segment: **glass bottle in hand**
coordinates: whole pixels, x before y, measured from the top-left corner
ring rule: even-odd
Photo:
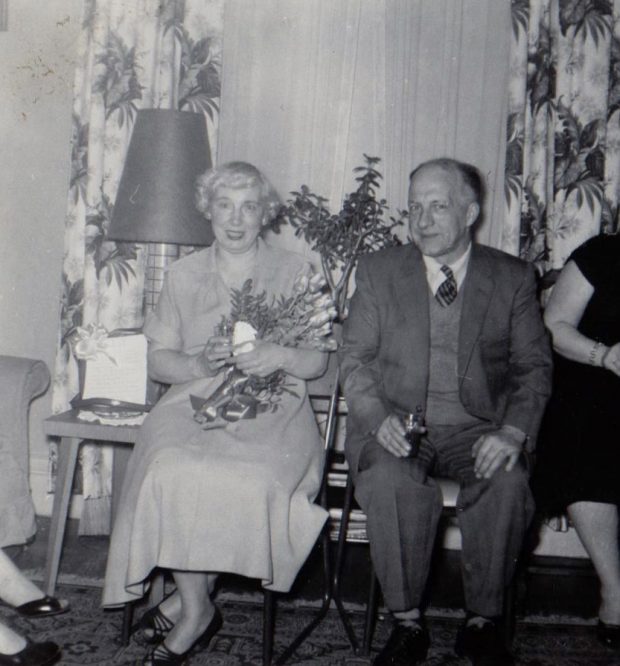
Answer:
[[[413,458],[417,457],[419,450],[421,438],[424,431],[423,411],[421,406],[419,404],[416,408],[415,413],[410,413],[405,416],[404,423],[406,432],[405,437],[410,445],[410,451],[407,457],[409,458]]]

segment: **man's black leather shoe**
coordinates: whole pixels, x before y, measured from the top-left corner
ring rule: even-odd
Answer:
[[[468,657],[474,666],[514,666],[514,659],[506,648],[498,627],[494,621],[487,620],[482,625],[474,624],[465,624],[458,631],[456,640],[455,649],[456,654],[461,657]]]
[[[417,623],[412,627],[396,624],[388,640],[383,648],[373,662],[373,666],[409,666],[425,660],[430,643],[428,632],[424,627]]]

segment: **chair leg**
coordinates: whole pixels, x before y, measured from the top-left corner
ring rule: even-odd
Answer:
[[[369,592],[366,612],[362,652],[360,653],[364,656],[368,656],[370,652],[376,619],[378,603],[378,590],[377,579],[371,563]]]
[[[121,633],[121,644],[125,647],[129,644],[130,638],[132,631],[134,604],[133,602],[127,602],[124,607],[123,612],[122,626]]]
[[[157,606],[162,602],[165,597],[165,578],[162,570],[156,570],[155,574],[152,577],[149,595],[149,607]]]
[[[516,627],[516,619],[518,576],[519,571],[518,568],[510,584],[505,588],[503,616],[504,614],[504,640],[507,647],[510,647],[513,641]]]
[[[133,624],[134,610],[136,602],[128,602],[124,605],[121,634],[121,644],[126,647],[129,643],[132,633],[137,630],[139,623]],[[150,608],[159,604],[165,597],[164,591],[165,581],[163,572],[158,570],[153,576],[150,589],[148,607]]]
[[[518,558],[512,579],[505,590],[503,609],[504,623],[504,638],[506,646],[510,647],[513,642],[516,629],[517,619],[516,621],[518,607],[521,598],[522,585],[526,585],[527,581],[527,565],[528,551],[525,547]]]
[[[323,554],[324,583],[323,596],[321,607],[310,622],[304,628],[288,646],[275,660],[276,666],[282,666],[294,653],[323,620],[329,611],[332,598],[331,572],[329,548],[330,544],[328,531],[326,527],[322,532],[321,542]]]
[[[359,644],[348,615],[342,603],[340,593],[341,573],[344,555],[350,513],[353,501],[353,484],[350,472],[347,476],[347,481],[341,517],[341,522],[339,530],[336,557],[336,561],[334,566],[332,590],[333,598],[353,651],[356,655],[359,650]]]
[[[271,666],[273,654],[273,650],[275,623],[275,600],[274,593],[268,590],[264,590],[263,623],[263,653],[262,662],[263,666]]]

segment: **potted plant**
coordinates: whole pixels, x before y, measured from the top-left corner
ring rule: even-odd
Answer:
[[[313,250],[319,253],[324,275],[337,308],[340,321],[345,318],[349,283],[358,258],[362,255],[387,247],[400,244],[400,240],[393,232],[394,228],[401,225],[406,212],[400,210],[398,219],[388,215],[389,207],[385,199],[377,199],[377,192],[383,175],[375,168],[381,159],[364,155],[365,165],[354,168],[358,185],[355,190],[345,195],[340,211],[333,213],[329,211],[327,199],[312,192],[306,185],[302,185],[299,192],[292,192],[292,198],[287,201],[280,214],[280,221],[289,223],[295,230],[295,236],[302,236]]]

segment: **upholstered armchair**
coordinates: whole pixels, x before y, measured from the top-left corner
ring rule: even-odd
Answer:
[[[29,458],[28,415],[31,401],[46,390],[50,381],[50,373],[45,363],[39,360],[0,355],[0,547],[26,543],[36,532],[35,511],[31,496],[29,482]]]

